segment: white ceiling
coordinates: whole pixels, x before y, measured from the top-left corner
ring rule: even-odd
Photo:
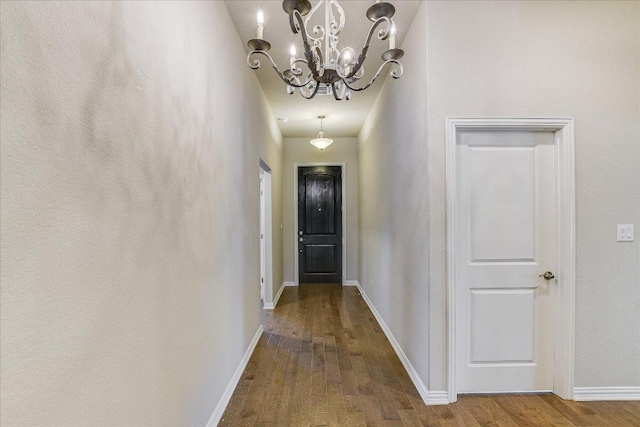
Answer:
[[[336,101],[332,96],[317,96],[310,100],[305,99],[297,92],[291,96],[286,93],[286,87],[274,71],[268,59],[260,55],[255,55],[261,62],[261,68],[255,71],[275,117],[288,117],[288,122],[277,122],[284,137],[311,137],[316,135],[319,129],[318,115],[325,115],[324,128],[328,137],[353,137],[357,136],[381,88],[385,77],[389,74],[389,67],[372,86],[363,92],[353,92],[351,100]],[[290,29],[288,15],[282,10],[282,0],[226,0],[230,14],[248,52],[247,41],[256,37],[256,16],[258,9],[262,8],[265,14],[264,39],[271,43],[272,48],[269,52],[282,72],[289,67],[289,48],[292,43],[296,43],[299,57],[302,50],[302,44],[300,34],[294,35]],[[339,49],[349,46],[355,49],[358,55],[362,48],[367,34],[372,23],[365,16],[367,10],[376,0],[340,0],[339,4],[343,7],[346,17],[345,28],[340,36]],[[397,29],[397,45],[401,46],[402,41],[418,10],[421,0],[391,0],[397,10],[393,18]],[[382,63],[380,56],[388,47],[388,41],[381,41],[374,36],[364,66],[366,75],[360,82],[369,81]],[[320,9],[317,14],[323,20],[323,14]],[[320,0],[311,0],[313,6]],[[248,66],[245,62],[240,66]]]

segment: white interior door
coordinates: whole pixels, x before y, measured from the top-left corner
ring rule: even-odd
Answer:
[[[456,304],[456,390],[460,393],[552,391],[553,387],[555,312],[555,279],[548,280],[538,276],[548,270],[554,272],[556,268],[555,238],[556,164],[553,132],[486,130],[464,130],[458,132],[456,149],[455,270]]]

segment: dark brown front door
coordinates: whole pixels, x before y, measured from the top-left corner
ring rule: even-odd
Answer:
[[[299,283],[342,283],[342,190],[341,167],[317,166],[315,167],[299,167],[298,172],[298,217]]]

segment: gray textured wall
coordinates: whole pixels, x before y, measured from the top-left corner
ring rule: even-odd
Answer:
[[[577,276],[575,385],[579,387],[640,386],[640,245],[637,238],[633,243],[616,243],[616,223],[640,223],[640,2],[432,2],[426,2],[404,43],[406,75],[399,81],[388,80],[360,135],[360,281],[431,391],[446,390],[446,366],[445,118],[450,117],[574,117],[576,130]],[[381,282],[370,289],[370,279]]]
[[[359,136],[359,255],[359,275],[358,280],[424,382],[428,380],[429,328],[429,248],[430,242],[427,155],[426,78],[427,57],[425,44],[426,28],[426,4],[422,4],[402,45],[406,53],[402,60],[406,74],[398,80],[388,78]]]
[[[205,425],[260,324],[259,265],[259,157],[274,169],[274,284],[282,284],[281,195],[281,137],[252,70],[245,66],[245,53],[223,2],[1,2],[1,185],[2,267],[1,271],[2,371],[1,425]]]
[[[444,145],[445,117],[575,117],[576,141],[577,290],[576,307],[576,356],[575,383],[576,387],[599,386],[640,386],[640,242],[616,243],[616,223],[633,223],[640,228],[640,2],[471,2],[428,2],[428,132],[431,212],[431,388],[442,391],[446,381],[445,214]]]

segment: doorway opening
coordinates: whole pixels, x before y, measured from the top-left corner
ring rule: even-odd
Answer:
[[[447,230],[448,352],[448,401],[455,402],[459,392],[502,392],[551,391],[565,399],[573,398],[575,276],[575,196],[573,119],[447,119]]]
[[[273,309],[272,264],[273,266],[272,245],[272,182],[271,170],[265,162],[260,160],[259,178],[260,180],[260,225],[259,229],[260,253],[260,283],[259,281],[261,303],[264,309]]]
[[[294,264],[295,284],[308,283],[336,283],[345,284],[346,270],[346,199],[345,195],[346,163],[295,163],[294,168]]]

